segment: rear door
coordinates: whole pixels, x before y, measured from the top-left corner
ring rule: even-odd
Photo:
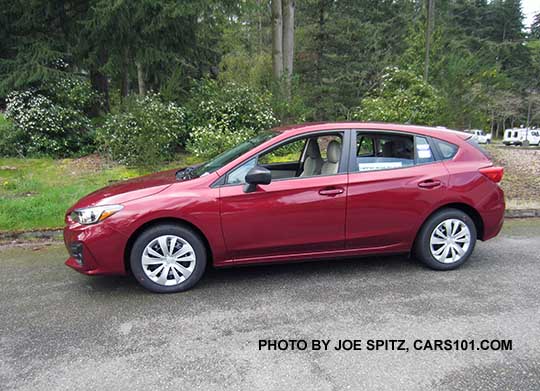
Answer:
[[[435,161],[433,147],[427,138],[410,134],[358,131],[356,135],[356,147],[351,151],[350,172],[349,176],[346,230],[346,248],[380,249],[384,251],[408,251],[419,226],[422,222],[426,212],[436,200],[440,199],[446,190],[448,183],[448,173],[443,163]]]

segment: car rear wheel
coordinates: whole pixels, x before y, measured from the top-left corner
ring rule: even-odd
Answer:
[[[470,256],[475,246],[477,233],[475,225],[469,215],[459,209],[448,208],[437,212],[428,219],[420,231],[415,244],[415,254],[418,259],[430,268],[438,270],[449,270],[457,268],[465,262]]]
[[[142,233],[135,241],[131,252],[130,261],[132,273],[140,284],[148,290],[159,293],[170,293],[188,290],[196,284],[202,276],[206,267],[207,257],[205,246],[197,234],[182,225],[164,224],[152,227]]]

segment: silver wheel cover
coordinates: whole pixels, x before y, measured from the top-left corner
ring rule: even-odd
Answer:
[[[439,262],[447,264],[454,263],[462,259],[470,247],[471,241],[471,234],[467,225],[462,221],[458,219],[447,219],[440,223],[433,231],[430,238],[430,250],[433,257]]]
[[[194,270],[196,263],[196,256],[193,247],[183,238],[173,235],[165,235],[153,239],[145,248],[142,253],[141,262],[143,270],[147,277],[154,282],[163,286],[174,286],[180,284],[189,278]]]

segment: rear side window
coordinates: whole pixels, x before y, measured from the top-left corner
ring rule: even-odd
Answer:
[[[459,148],[455,145],[441,140],[435,139],[433,139],[433,140],[437,146],[441,154],[443,159],[452,159],[456,154]]]
[[[367,134],[357,133],[357,170],[361,172],[366,171],[393,169],[412,166],[415,165],[414,140],[413,136],[392,134]]]

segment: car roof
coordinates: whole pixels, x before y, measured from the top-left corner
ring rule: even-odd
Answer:
[[[359,129],[373,131],[397,131],[414,133],[429,136],[445,138],[445,136],[457,136],[464,140],[471,137],[470,133],[444,128],[446,127],[431,127],[416,125],[409,125],[388,123],[376,122],[356,122],[316,122],[282,126],[272,129],[275,131],[291,134],[300,134],[325,130],[348,129]]]

